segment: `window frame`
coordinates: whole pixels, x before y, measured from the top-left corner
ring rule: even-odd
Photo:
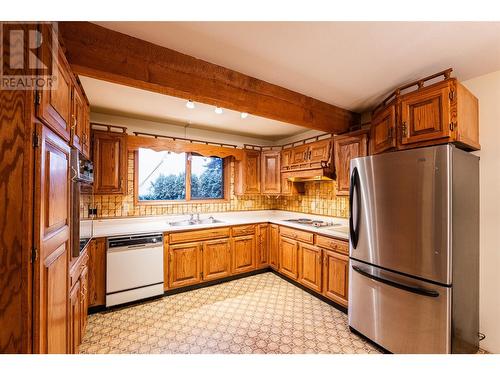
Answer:
[[[185,174],[186,198],[182,200],[139,200],[138,178],[139,174],[138,167],[139,164],[138,157],[139,150],[134,150],[134,189],[133,193],[134,197],[134,205],[138,206],[143,205],[148,205],[159,206],[181,204],[204,204],[225,203],[229,202],[230,186],[230,157],[223,158],[223,198],[199,199],[191,199],[191,155],[195,154],[207,157],[218,157],[216,156],[207,156],[199,154],[195,152],[186,152],[186,172]],[[171,150],[163,150],[163,151],[175,152]]]

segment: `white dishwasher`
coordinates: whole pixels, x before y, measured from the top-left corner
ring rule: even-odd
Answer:
[[[114,237],[109,238],[107,242],[106,307],[122,304],[163,294],[163,284],[164,280],[163,265],[163,237],[161,233],[148,234]]]

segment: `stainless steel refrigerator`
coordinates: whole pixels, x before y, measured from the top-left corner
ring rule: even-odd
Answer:
[[[351,164],[349,298],[348,320],[350,328],[393,353],[470,353],[478,351],[479,311],[479,158],[450,144],[352,159]]]

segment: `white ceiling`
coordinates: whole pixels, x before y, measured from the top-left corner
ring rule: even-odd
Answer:
[[[79,77],[90,103],[93,112],[126,116],[168,123],[175,125],[187,125],[191,128],[204,129],[255,137],[261,139],[278,140],[304,132],[309,129],[289,124],[248,114],[246,119],[241,119],[240,112],[224,109],[222,114],[216,114],[213,106],[195,102],[195,109],[187,109],[185,100],[174,97],[90,78],[83,76]]]
[[[96,22],[103,26],[246,74],[290,89],[338,106],[359,112],[368,110],[393,89],[402,84],[450,67],[454,67],[454,76],[464,80],[500,69],[500,23],[456,22]]]

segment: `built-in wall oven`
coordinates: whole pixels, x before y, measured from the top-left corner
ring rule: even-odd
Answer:
[[[93,219],[95,212],[93,212],[93,163],[81,155],[77,149],[73,148],[71,151],[71,164],[72,194],[71,215],[72,221],[71,225],[72,231],[71,240],[72,244],[71,249],[72,257],[77,257],[80,253],[91,240],[93,232]]]

